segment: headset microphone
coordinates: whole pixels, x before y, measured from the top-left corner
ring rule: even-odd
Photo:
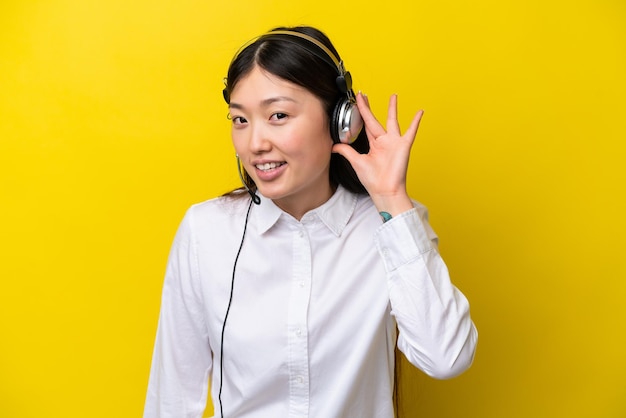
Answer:
[[[242,183],[244,187],[251,197],[252,201],[257,205],[258,205],[262,202],[261,201],[259,197],[255,192],[250,189],[248,185],[243,176],[243,174],[241,168],[241,163],[240,159],[238,155],[236,155],[237,167],[239,176]]]

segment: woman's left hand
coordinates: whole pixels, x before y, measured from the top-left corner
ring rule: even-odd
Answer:
[[[417,112],[406,132],[402,135],[397,117],[397,95],[392,95],[389,101],[386,129],[381,125],[371,111],[367,97],[359,93],[356,98],[357,106],[364,122],[364,127],[369,141],[370,149],[369,154],[360,154],[350,146],[346,144],[337,144],[333,145],[333,151],[343,156],[350,162],[361,182],[367,190],[379,211],[387,212],[394,216],[412,208],[413,206],[406,189],[406,181],[410,151],[415,139],[423,111]]]

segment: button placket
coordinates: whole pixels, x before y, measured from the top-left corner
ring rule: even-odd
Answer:
[[[293,243],[293,270],[290,295],[288,318],[289,335],[288,339],[289,349],[290,401],[289,417],[308,417],[309,405],[309,371],[307,319],[308,307],[310,298],[311,262],[311,250],[307,232],[303,224],[298,224],[292,235]]]

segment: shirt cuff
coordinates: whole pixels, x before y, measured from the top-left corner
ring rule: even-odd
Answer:
[[[427,224],[420,217],[416,208],[414,208],[393,218],[379,227],[375,234],[375,242],[379,252],[383,258],[386,270],[389,272],[394,270],[401,266],[410,262],[421,255],[435,248],[435,246],[429,237],[428,228]]]

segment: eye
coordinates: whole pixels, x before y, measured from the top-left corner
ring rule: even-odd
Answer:
[[[232,117],[232,121],[233,125],[242,125],[248,122],[247,121],[245,118],[244,118],[240,116],[234,116],[236,117]]]
[[[271,115],[270,120],[272,120],[276,121],[284,119],[288,117],[288,115],[284,113],[278,112]]]

